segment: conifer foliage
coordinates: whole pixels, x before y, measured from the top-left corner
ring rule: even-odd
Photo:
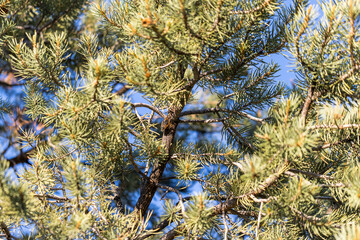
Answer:
[[[1,154],[0,171],[0,236],[6,239],[294,239],[359,239],[360,177],[359,147],[360,111],[359,101],[360,39],[360,1],[348,0],[324,1],[313,7],[307,1],[255,0],[156,0],[64,1],[2,0],[0,5],[1,25],[0,37],[2,69],[24,84],[24,115],[31,124],[18,128],[14,145],[22,148],[27,163],[21,168]],[[277,78],[279,66],[268,58],[283,52],[293,61],[297,79],[291,90]],[[3,121],[11,115],[12,103],[0,97],[0,108]]]

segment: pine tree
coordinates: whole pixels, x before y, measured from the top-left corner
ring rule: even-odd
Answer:
[[[2,63],[5,69],[24,85],[25,105],[23,112],[29,124],[20,126],[16,136],[17,146],[22,147],[21,162],[29,162],[22,168],[14,167],[15,163],[1,155],[0,168],[0,229],[5,239],[269,239],[359,239],[360,176],[359,149],[360,112],[358,87],[360,64],[360,2],[348,0],[323,1],[315,8],[306,1],[296,0],[290,5],[279,0],[228,0],[206,1],[201,0],[71,1],[4,0],[0,3]],[[298,78],[292,89],[277,80],[279,65],[267,59],[280,52],[290,57]],[[0,106],[4,119],[11,114],[12,104],[1,98]]]

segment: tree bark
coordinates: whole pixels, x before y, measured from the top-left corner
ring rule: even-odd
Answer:
[[[162,139],[162,144],[165,149],[165,159],[159,159],[155,162],[151,173],[148,179],[144,179],[145,183],[142,188],[140,192],[140,196],[136,204],[134,211],[139,212],[143,216],[144,216],[155,194],[157,189],[157,185],[165,169],[167,164],[171,158],[172,154],[172,146],[174,141],[176,130],[178,124],[178,120],[191,94],[192,89],[197,82],[201,78],[195,63],[195,66],[193,67],[194,79],[185,87],[185,95],[183,95],[182,99],[178,105],[174,105],[169,108],[168,114],[161,124],[161,130],[163,134]],[[186,67],[180,64],[179,67],[179,74],[183,79]]]

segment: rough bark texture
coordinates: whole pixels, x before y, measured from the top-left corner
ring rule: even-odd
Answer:
[[[12,238],[12,237],[8,228],[4,222],[1,222],[0,225],[0,229],[4,232],[6,239],[7,240],[11,240]]]
[[[310,108],[311,102],[312,104],[313,91],[313,87],[310,87],[308,91],[308,94],[305,100],[301,113],[301,119],[304,126],[305,126],[306,120],[307,115]]]
[[[143,214],[146,212],[156,191],[158,182],[164,171],[167,163],[171,157],[171,150],[173,142],[175,135],[177,124],[177,120],[184,106],[179,107],[175,107],[169,110],[167,117],[163,120],[162,127],[163,130],[162,145],[165,146],[167,158],[165,159],[156,161],[153,167],[153,169],[148,179],[141,190],[141,194],[136,205],[135,209]]]
[[[192,88],[196,83],[199,76],[197,69],[194,66],[194,79],[191,83],[186,86],[185,91],[186,92],[179,105],[171,106],[168,111],[168,114],[161,124],[162,138],[162,144],[165,149],[166,159],[159,159],[155,162],[151,173],[149,179],[145,179],[145,183],[141,189],[140,196],[136,204],[134,211],[140,212],[142,216],[144,216],[155,194],[157,189],[157,185],[165,169],[167,164],[171,158],[172,154],[172,147],[174,140],[179,117],[187,102],[190,96]],[[179,65],[179,73],[182,78],[184,77],[185,67]]]

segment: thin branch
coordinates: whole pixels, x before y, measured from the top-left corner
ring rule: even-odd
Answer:
[[[148,25],[150,26],[150,27],[156,35],[156,36],[165,46],[166,47],[171,51],[179,55],[192,55],[196,56],[199,54],[195,53],[189,53],[182,50],[175,48],[172,44],[171,46],[171,42],[166,39],[163,34],[161,34],[154,23],[152,23]]]
[[[349,138],[345,138],[347,139],[343,139],[333,143],[327,143],[323,145],[317,147],[313,147],[312,150],[315,151],[319,151],[324,149],[331,148],[331,147],[345,143],[348,143],[353,141],[355,139]]]
[[[161,116],[163,118],[164,118],[167,116],[163,113],[157,108],[151,105],[144,103],[130,103],[132,106],[136,108],[137,107],[145,107],[155,112]]]
[[[166,64],[156,68],[157,69],[162,69],[167,67],[171,65],[177,61],[174,60],[172,61],[170,61],[170,62]]]
[[[309,185],[312,185],[312,183],[306,179],[304,178],[301,179],[301,175],[300,177],[299,175],[289,171],[287,171],[283,174],[290,176],[290,177],[294,177],[298,178],[299,181],[300,179],[305,183]]]
[[[225,130],[229,132],[229,134],[233,136],[235,135],[240,139],[235,138],[239,145],[249,149],[254,150],[255,148],[251,143],[247,142],[245,138],[232,126],[225,121],[223,121],[223,124],[225,128]],[[219,118],[219,119],[223,119],[222,118],[219,111],[214,112],[216,113]],[[219,109],[219,105],[221,104],[222,100],[220,100],[217,104],[216,109]],[[224,97],[226,97],[225,95]]]
[[[170,218],[167,218],[161,222],[152,229],[156,232],[154,233],[149,233],[141,236],[135,239],[138,240],[142,240],[146,239],[151,236],[152,236],[158,232],[159,232],[165,228],[170,224],[169,219]]]
[[[356,71],[360,70],[360,65],[356,65],[354,66],[346,73],[341,76],[340,77],[335,83],[336,84],[345,80],[353,75]]]
[[[188,119],[184,120],[179,119],[178,122],[181,123],[208,123],[223,122],[228,119],[229,119],[229,117],[225,117],[225,118],[212,119],[198,120],[192,120]]]
[[[192,29],[188,23],[188,19],[187,16],[183,2],[183,0],[179,0],[180,9],[182,14],[183,21],[186,29],[190,32],[191,35],[200,40],[204,40],[203,38]]]
[[[116,95],[122,95],[126,93],[130,88],[131,90],[131,87],[127,85],[124,85],[122,88],[115,92]]]
[[[231,213],[241,217],[246,216],[254,217],[259,216],[257,215],[259,214],[254,211],[240,210],[236,210],[230,209],[229,212],[231,212]],[[266,216],[266,214],[264,213],[262,213],[261,212],[262,216]]]
[[[237,206],[239,202],[239,199],[249,198],[252,195],[256,195],[262,192],[270,186],[279,179],[279,178],[285,171],[285,167],[278,172],[268,177],[265,181],[258,185],[258,187],[249,192],[236,197],[234,197],[228,200],[213,207],[213,211],[212,216],[217,215],[223,212],[223,211],[227,211]]]
[[[190,154],[190,156],[197,157],[218,156],[227,156],[230,154],[228,153],[202,153],[198,154]],[[178,158],[183,155],[188,155],[188,153],[175,153],[170,157],[173,159]]]
[[[313,92],[313,88],[311,85],[308,90],[308,93],[303,106],[301,113],[301,122],[302,122],[304,126],[306,122],[306,118],[312,102]]]
[[[329,176],[323,175],[315,173],[304,171],[296,169],[292,169],[294,168],[288,170],[291,172],[298,173],[312,177],[320,179],[330,180],[334,180],[336,178]]]
[[[275,197],[271,197],[264,199],[259,199],[254,196],[255,195],[250,195],[250,197],[254,202],[259,203],[268,203],[272,200],[275,199],[273,200],[277,200],[277,198]]]
[[[162,236],[159,240],[172,240],[176,237],[177,233],[177,227],[174,228]]]
[[[187,84],[179,89],[176,89],[171,92],[170,93],[170,94],[183,91],[188,89],[189,87],[194,85],[194,84],[198,82],[198,80],[196,79],[190,79]]]
[[[220,19],[221,8],[223,4],[223,0],[219,0],[217,5],[216,14],[216,18],[210,31],[208,32],[210,32],[214,31],[217,26],[219,25]]]
[[[138,240],[143,240],[159,232],[168,226],[171,222],[170,223],[169,218],[167,218],[165,219],[153,228],[151,229],[155,231],[156,232],[150,233],[148,233],[137,238],[135,239]],[[191,199],[193,197],[189,196],[181,199],[184,201],[187,201]],[[178,203],[174,206],[178,206],[179,203],[180,205],[180,201],[178,201]],[[165,185],[159,185],[159,187],[163,186]]]
[[[308,215],[300,211],[295,208],[290,206],[290,208],[295,214],[295,215],[303,221],[311,222],[312,223],[317,224],[321,222],[322,226],[323,224],[328,225],[335,228],[341,228],[341,225],[337,224],[331,224],[332,222],[323,223],[323,218],[321,218],[313,216]]]
[[[214,74],[219,73],[225,70],[226,69],[220,68],[218,69],[214,69],[207,72],[201,74],[200,77],[201,78]]]
[[[61,14],[55,17],[51,20],[46,23],[38,29],[37,28],[37,32],[39,32],[39,33],[43,31],[43,30],[47,30],[49,28],[58,21],[64,16],[70,12],[72,9],[73,11],[73,7],[71,4],[68,9],[67,9]]]
[[[231,209],[237,206],[239,202],[238,200],[242,198],[248,198],[254,195],[258,194],[262,192],[268,187],[274,183],[281,175],[284,172],[285,168],[282,168],[280,171],[268,177],[263,183],[259,184],[259,186],[253,190],[247,193],[237,197],[233,198],[232,198],[213,207],[212,210],[213,211],[212,216],[214,216],[225,212],[233,210]],[[181,225],[174,228],[165,234],[160,240],[173,240],[177,235],[179,230],[177,229],[183,227],[183,225]],[[237,211],[232,211],[235,212]]]
[[[48,198],[60,201],[69,201],[70,199],[66,197],[62,197],[54,195],[44,194],[46,195],[38,194],[34,194],[34,196],[39,198],[40,199]]]
[[[71,151],[67,153],[57,157],[49,159],[47,159],[45,160],[50,162],[52,161],[56,161],[64,158],[72,154],[77,150],[79,149],[77,148],[76,148]]]
[[[24,25],[20,26],[15,26],[14,28],[22,30],[27,30],[28,29],[32,30],[36,30],[36,27],[32,25]]]
[[[241,146],[245,146],[243,147],[248,148],[252,150],[255,150],[255,147],[244,138],[234,127],[226,123],[226,121],[223,121],[224,126],[225,126],[227,131],[232,135],[234,134],[236,136],[240,139],[241,140],[239,140],[235,138],[238,143]],[[218,113],[217,113],[218,115],[220,114]]]
[[[183,217],[187,217],[185,210],[185,207],[183,202],[183,198],[179,190],[176,189],[169,186],[164,185],[157,183],[156,185],[161,188],[165,189],[169,191],[171,191],[177,194],[179,199],[178,205],[179,204],[180,204],[181,210]]]
[[[132,148],[130,144],[126,139],[125,142],[128,148],[129,154],[129,159],[134,168],[136,172],[140,174],[144,179],[149,180],[149,177],[146,175],[140,170],[133,157]]]
[[[184,112],[180,113],[180,116],[183,116],[195,114],[200,114],[213,113],[217,111],[221,111],[221,109],[217,110],[216,108],[208,108],[206,109],[202,109],[194,110],[182,111]]]
[[[261,202],[258,216],[256,231],[256,240],[260,239],[259,238],[258,232],[260,225],[261,218],[262,214],[263,202]]]
[[[227,237],[229,229],[226,221],[226,215],[224,210],[222,214],[222,215],[224,227],[225,228],[224,233],[224,239],[228,239],[228,237]]]
[[[336,125],[330,125],[322,124],[324,125],[320,125],[310,126],[306,128],[310,130],[317,129],[338,129],[355,128],[360,128],[360,124],[352,124]]]
[[[325,200],[336,201],[336,199],[335,199],[331,196],[314,196],[315,199]]]
[[[140,122],[142,126],[144,131],[146,131],[146,126],[145,126],[143,121],[144,117],[141,117],[136,108],[134,108],[135,113]]]
[[[325,184],[320,184],[316,186],[320,187],[324,187],[341,188],[348,186],[340,182],[339,183]]]
[[[255,117],[247,113],[238,111],[225,109],[217,108],[206,108],[208,109],[191,110],[185,111],[180,114],[180,116],[183,116],[195,114],[204,114],[208,113],[225,112],[236,113],[251,120],[262,123],[266,120],[259,118]]]
[[[105,240],[107,239],[103,237],[100,232],[98,228],[93,228],[95,227],[91,228],[91,229],[96,235],[99,239]]]

